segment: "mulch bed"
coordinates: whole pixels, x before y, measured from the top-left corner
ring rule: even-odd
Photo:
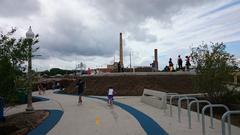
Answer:
[[[33,112],[26,112],[18,113],[13,115],[7,116],[5,122],[0,122],[0,127],[1,135],[25,135],[30,131],[38,126],[44,119],[48,117],[49,113],[48,111],[42,110],[37,110]]]

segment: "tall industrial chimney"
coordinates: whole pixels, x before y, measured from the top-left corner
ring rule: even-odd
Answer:
[[[123,44],[122,37],[122,33],[120,33],[120,62],[122,68],[123,66]]]
[[[158,68],[158,50],[156,49],[154,49],[154,54],[155,60],[154,61],[155,69],[157,72]]]

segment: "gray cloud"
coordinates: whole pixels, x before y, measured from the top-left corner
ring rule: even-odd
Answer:
[[[99,56],[107,57],[113,55],[114,49],[118,49],[119,39],[119,32],[128,32],[133,36],[129,37],[135,40],[145,42],[154,42],[157,40],[155,36],[147,33],[145,29],[139,28],[139,24],[144,22],[148,18],[153,18],[165,22],[170,22],[172,16],[182,9],[189,6],[199,6],[205,3],[208,0],[201,0],[203,1],[195,0],[152,0],[148,1],[144,0],[115,0],[111,1],[107,0],[92,0],[89,6],[92,6],[98,10],[102,16],[106,17],[101,28],[90,29],[82,24],[82,21],[68,15],[64,13],[65,11],[58,13],[53,25],[52,26],[55,31],[52,35],[47,33],[42,36],[42,43],[45,50],[51,50],[51,54],[50,52],[49,55],[63,56],[68,55]]]
[[[76,16],[72,15],[68,12],[77,12],[75,11],[67,11],[64,7],[59,11],[57,11],[52,21],[49,25],[54,32],[48,32],[46,28],[40,31],[40,42],[39,44],[40,48],[39,53],[43,55],[36,59],[46,59],[50,57],[56,57],[60,58],[66,56],[76,55],[87,56],[91,56],[112,57],[114,53],[114,50],[118,49],[119,41],[119,32],[125,32],[130,33],[130,39],[148,43],[157,41],[157,38],[153,35],[147,33],[145,29],[138,27],[143,23],[150,18],[169,24],[171,23],[171,17],[175,15],[185,8],[189,7],[200,6],[207,2],[209,0],[147,0],[107,0],[92,0],[87,4],[97,10],[99,16],[101,25],[97,27],[91,28],[85,25],[83,21]],[[35,13],[35,17],[39,8],[39,4],[31,1],[32,0],[25,0],[22,5],[15,10],[8,15],[17,16],[23,16],[29,13]],[[1,10],[6,13],[8,8],[14,8],[14,2],[18,2],[17,0],[11,1],[3,0],[4,6],[9,7]],[[47,18],[43,18],[47,22]],[[61,4],[60,2],[55,4]]]
[[[75,55],[88,56],[97,56],[108,57],[113,55],[114,51],[114,50],[118,45],[118,32],[119,30],[96,29],[92,30],[83,25],[81,21],[77,20],[73,20],[67,16],[63,15],[59,15],[53,26],[52,26],[55,31],[53,34],[47,32],[43,33],[40,39],[40,47],[44,48],[45,49],[41,52],[46,55],[57,56],[59,57]],[[47,58],[49,57],[45,56],[41,58]],[[47,52],[47,51],[51,51],[52,52]]]
[[[105,0],[92,0],[92,5],[105,13],[109,18],[112,21],[118,22],[126,24],[127,23],[138,22],[138,23],[146,19],[147,18],[154,18],[161,19],[161,21],[170,21],[171,17],[176,14],[184,8],[190,7],[193,8],[196,6],[201,6],[207,2],[209,2],[209,0],[147,0],[149,1],[143,0],[111,0],[113,1]]]
[[[36,0],[0,0],[0,17],[21,17],[30,15],[35,14],[40,11],[40,5],[38,1]]]
[[[155,36],[150,34],[146,33],[146,30],[139,28],[139,24],[143,23],[147,19],[152,18],[160,21],[167,24],[168,26],[171,25],[171,18],[175,15],[181,13],[181,9],[182,10],[186,8],[193,8],[199,6],[201,6],[210,1],[206,0],[153,0],[111,0],[113,1],[105,0],[92,0],[91,5],[98,9],[108,20],[108,21],[113,22],[116,26],[117,27],[122,28],[122,30],[128,31],[133,36],[129,37],[135,40],[145,42],[154,42],[157,40]]]

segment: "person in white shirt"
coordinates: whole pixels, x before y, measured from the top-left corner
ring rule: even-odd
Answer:
[[[109,87],[108,92],[108,104],[111,105],[113,104],[113,95],[116,93],[113,89],[113,87]]]

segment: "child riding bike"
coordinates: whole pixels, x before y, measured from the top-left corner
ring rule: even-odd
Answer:
[[[114,101],[113,97],[115,93],[116,95],[116,93],[113,88],[114,87],[109,87],[108,92],[108,96],[107,94],[108,100],[108,104],[111,105],[113,104],[113,99]]]

